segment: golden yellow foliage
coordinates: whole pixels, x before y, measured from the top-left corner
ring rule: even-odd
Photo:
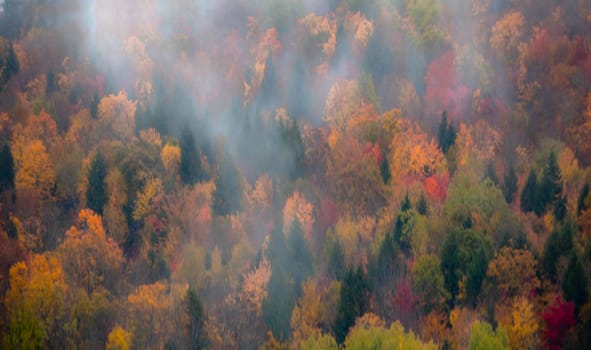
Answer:
[[[140,131],[140,136],[139,134],[140,139],[148,144],[153,145],[159,148],[162,146],[162,141],[161,137],[159,133],[156,129],[152,128],[148,128],[150,129],[145,129]]]
[[[258,316],[262,315],[262,304],[268,295],[267,288],[268,283],[271,276],[271,267],[268,261],[264,258],[263,258],[256,269],[245,276],[241,294],[239,298],[241,302],[245,302],[252,306]]]
[[[302,286],[302,295],[294,307],[291,316],[291,322],[293,345],[298,347],[301,342],[306,340],[312,335],[321,333],[320,324],[323,318],[323,314],[326,310],[321,300],[320,294],[315,282],[312,280],[307,280]]]
[[[166,144],[162,149],[161,154],[161,159],[164,166],[167,172],[175,177],[178,177],[181,155],[181,151],[179,146],[175,145]]]
[[[148,180],[143,189],[138,191],[133,213],[133,218],[136,220],[141,220],[151,215],[156,213],[164,197],[164,191],[162,181],[158,178],[153,178]]]
[[[43,198],[51,196],[51,192],[55,182],[55,177],[53,165],[50,159],[45,146],[40,140],[35,140],[24,145],[21,152],[14,154],[16,168],[15,187],[19,190],[34,190],[39,192]]]
[[[333,84],[329,91],[325,106],[324,119],[328,124],[332,128],[340,131],[344,131],[350,118],[358,111],[362,103],[362,98],[358,82],[355,80],[339,80]]]
[[[510,323],[505,325],[507,329],[510,342],[513,349],[524,349],[526,350],[539,348],[539,340],[537,336],[539,328],[539,323],[532,303],[525,297],[522,297],[515,299],[512,309],[512,315]]]
[[[489,264],[487,272],[488,277],[494,279],[496,288],[501,292],[501,297],[505,299],[511,299],[518,296],[528,297],[535,289],[540,288],[540,281],[536,274],[537,262],[533,255],[530,251],[511,248],[509,247],[503,247]]]
[[[515,11],[505,14],[493,27],[490,42],[492,49],[497,52],[506,60],[510,60],[516,58],[518,45],[520,44],[525,30],[525,19],[520,12]]]
[[[80,211],[76,225],[71,227],[65,234],[65,238],[57,250],[65,270],[72,282],[90,293],[100,286],[114,288],[117,281],[123,260],[122,251],[114,241],[106,236],[101,217],[87,208]]]
[[[120,326],[116,326],[109,334],[107,339],[106,350],[128,350],[131,348],[132,340],[132,334],[124,329]]]

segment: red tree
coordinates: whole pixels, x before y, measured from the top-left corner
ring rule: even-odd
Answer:
[[[558,350],[562,349],[562,345],[567,336],[569,330],[575,325],[574,302],[566,302],[557,296],[555,304],[548,307],[546,312],[544,312],[542,316],[544,320],[545,326],[542,333],[546,348],[550,350]]]

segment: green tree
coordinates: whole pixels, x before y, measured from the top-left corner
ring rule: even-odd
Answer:
[[[509,338],[505,329],[503,328],[497,328],[495,332],[489,323],[478,321],[476,321],[472,326],[470,334],[469,350],[493,350],[510,349]]]
[[[213,213],[216,215],[222,216],[235,213],[235,212],[239,211],[242,203],[243,192],[240,178],[240,174],[229,155],[222,156],[218,165],[217,175],[215,179],[215,189],[213,193],[212,205]]]
[[[344,277],[340,291],[340,298],[337,313],[337,318],[335,324],[335,338],[340,345],[346,340],[349,329],[354,325],[356,318],[364,314],[367,310],[369,306],[369,287],[366,276],[360,265],[357,269],[349,267]]]
[[[450,297],[449,292],[445,289],[443,276],[438,258],[434,256],[421,256],[413,267],[412,273],[414,282],[415,293],[419,296],[422,308],[425,314],[443,307],[445,303]]]
[[[558,164],[556,155],[554,151],[552,151],[549,156],[547,165],[544,169],[542,181],[539,188],[539,197],[544,205],[543,211],[548,204],[553,204],[559,200],[560,200],[562,193],[562,182],[560,168]],[[536,214],[541,215],[541,212]]]
[[[287,238],[287,247],[289,251],[290,257],[289,271],[293,279],[297,295],[300,295],[302,283],[307,279],[313,275],[313,260],[312,253],[303,234],[299,220],[296,219],[290,226],[290,229]]]
[[[433,350],[438,347],[431,342],[426,344],[421,341],[412,331],[406,332],[400,322],[396,321],[387,329],[380,325],[356,325],[346,339],[345,346],[347,350],[355,350],[374,349],[378,350],[395,349],[422,350]]]
[[[14,161],[12,155],[11,150],[8,144],[4,144],[0,152],[0,193],[10,189],[14,189],[14,180],[15,176],[14,165]]]
[[[573,301],[575,304],[575,313],[578,314],[582,306],[586,303],[588,296],[587,283],[583,266],[579,257],[574,250],[570,255],[567,267],[562,285],[562,289],[564,293],[564,297],[566,301]]]
[[[388,157],[383,157],[383,159],[380,165],[380,173],[382,177],[384,184],[389,184],[392,176],[391,175],[390,168],[388,160]]]
[[[12,42],[11,41],[8,48],[8,52],[6,60],[5,72],[4,73],[6,77],[6,80],[10,79],[13,75],[19,72],[20,68],[20,66],[18,60],[16,56]]]
[[[503,193],[508,204],[512,202],[517,191],[518,179],[516,175],[514,166],[511,164],[506,174],[505,175],[504,180]]]
[[[103,214],[103,208],[107,203],[108,199],[105,186],[105,180],[107,173],[107,165],[104,157],[100,151],[98,151],[91,164],[88,176],[88,185],[86,193],[86,202],[88,208],[101,215]]]
[[[520,203],[522,211],[527,213],[535,210],[539,205],[537,196],[538,190],[537,177],[533,169],[531,169],[526,182],[521,194],[521,199]]]
[[[589,195],[590,191],[590,187],[588,181],[583,187],[580,192],[577,203],[577,216],[580,216],[582,212],[589,208],[587,208],[586,200]]]
[[[205,324],[204,320],[205,318],[203,306],[195,290],[191,287],[189,287],[186,296],[186,311],[188,320],[187,327],[189,345],[189,349],[194,350],[203,349],[207,347],[207,337],[205,331]]]
[[[327,272],[330,277],[336,280],[342,280],[344,277],[346,268],[345,267],[345,257],[338,237],[334,237],[332,241],[327,244],[327,254],[328,258],[327,267]]]
[[[568,217],[562,226],[552,232],[546,241],[542,257],[542,268],[549,278],[555,281],[557,278],[556,271],[556,265],[559,258],[563,256],[568,256],[573,248],[573,238],[577,229],[576,224],[572,218]]]
[[[490,240],[482,233],[472,229],[460,228],[454,228],[446,237],[443,244],[441,252],[441,266],[444,277],[446,289],[451,293],[452,306],[460,291],[460,281],[464,280],[465,295],[468,303],[474,306],[480,292],[481,286],[486,274],[487,267],[489,262],[492,257],[492,246]]]
[[[419,214],[424,216],[428,215],[428,205],[425,194],[423,193],[421,193],[421,194],[418,201],[416,205],[416,209]]]
[[[261,82],[259,103],[261,108],[273,111],[275,109],[279,94],[278,88],[279,88],[278,78],[272,55],[273,54],[269,53],[266,60],[264,74]]]
[[[438,132],[438,143],[443,153],[447,153],[449,149],[455,142],[456,137],[456,133],[455,129],[451,123],[448,123],[447,114],[446,110],[442,114]]]
[[[195,184],[198,181],[204,180],[205,176],[202,167],[201,160],[198,149],[197,149],[194,137],[192,133],[186,125],[181,136],[180,142],[181,156],[179,170],[181,179],[184,184],[191,185]]]

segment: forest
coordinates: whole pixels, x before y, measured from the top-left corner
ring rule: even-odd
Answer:
[[[591,3],[587,0],[219,0],[0,0],[0,349],[591,349]]]

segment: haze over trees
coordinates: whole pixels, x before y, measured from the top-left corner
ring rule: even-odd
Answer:
[[[393,349],[585,349],[591,347],[591,35],[591,5],[588,1],[416,0],[380,0],[146,1],[4,0],[0,6],[0,349]]]

